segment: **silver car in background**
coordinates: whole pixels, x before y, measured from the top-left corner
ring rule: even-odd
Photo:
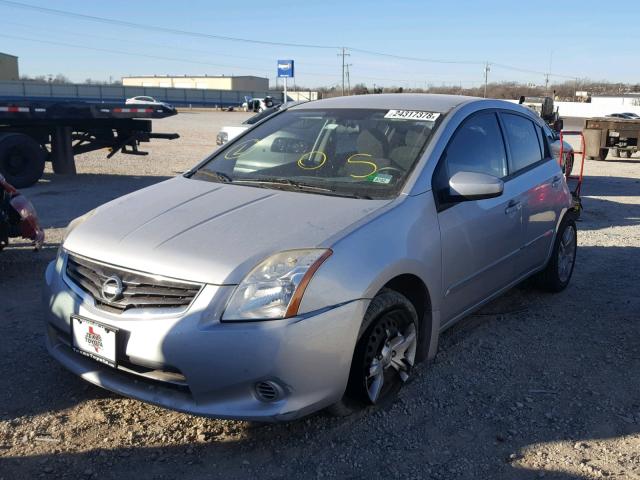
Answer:
[[[564,289],[572,276],[577,244],[571,197],[560,168],[552,155],[542,122],[531,110],[506,102],[458,96],[393,94],[334,98],[298,105],[275,115],[239,136],[185,174],[107,203],[70,223],[58,256],[47,268],[44,293],[48,350],[55,359],[85,380],[118,393],[176,410],[215,417],[278,421],[293,419],[327,407],[342,415],[364,406],[388,403],[411,376],[417,362],[434,357],[441,331],[533,274],[541,287],[554,292]]]

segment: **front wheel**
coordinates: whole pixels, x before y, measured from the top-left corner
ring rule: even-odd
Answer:
[[[556,236],[550,260],[544,270],[537,275],[537,283],[540,288],[552,292],[559,292],[565,289],[568,285],[574,269],[577,250],[577,232],[575,222],[573,218],[565,217],[562,222]]]
[[[328,410],[332,413],[341,416],[347,415],[367,406],[389,404],[403,385],[410,377],[415,360],[418,343],[418,318],[414,305],[405,297],[394,290],[384,289],[372,300],[363,320],[364,333],[360,337],[356,346],[351,368],[347,389],[342,399]]]

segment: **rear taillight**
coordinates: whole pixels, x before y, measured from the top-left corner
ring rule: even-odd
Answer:
[[[36,210],[32,204],[27,198],[20,194],[16,194],[11,198],[10,203],[11,207],[17,212],[21,219],[20,225],[21,231],[21,236],[34,241],[35,247],[40,248],[44,241],[44,232],[40,226]]]

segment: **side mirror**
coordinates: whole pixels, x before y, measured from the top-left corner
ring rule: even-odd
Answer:
[[[500,196],[503,192],[504,188],[504,184],[502,180],[494,176],[482,173],[461,171],[453,175],[449,181],[449,189],[448,195],[450,201],[464,201],[486,199]]]

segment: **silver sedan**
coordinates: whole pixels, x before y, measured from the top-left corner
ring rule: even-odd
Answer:
[[[44,294],[48,350],[62,365],[88,381],[118,393],[172,409],[215,417],[276,421],[289,420],[328,407],[341,414],[390,401],[413,374],[417,363],[435,356],[440,332],[531,275],[544,290],[560,291],[570,283],[577,247],[572,199],[539,118],[528,109],[506,102],[457,96],[395,94],[335,98],[302,104],[278,113],[243,133],[185,174],[112,201],[71,222],[57,258],[47,267]]]

